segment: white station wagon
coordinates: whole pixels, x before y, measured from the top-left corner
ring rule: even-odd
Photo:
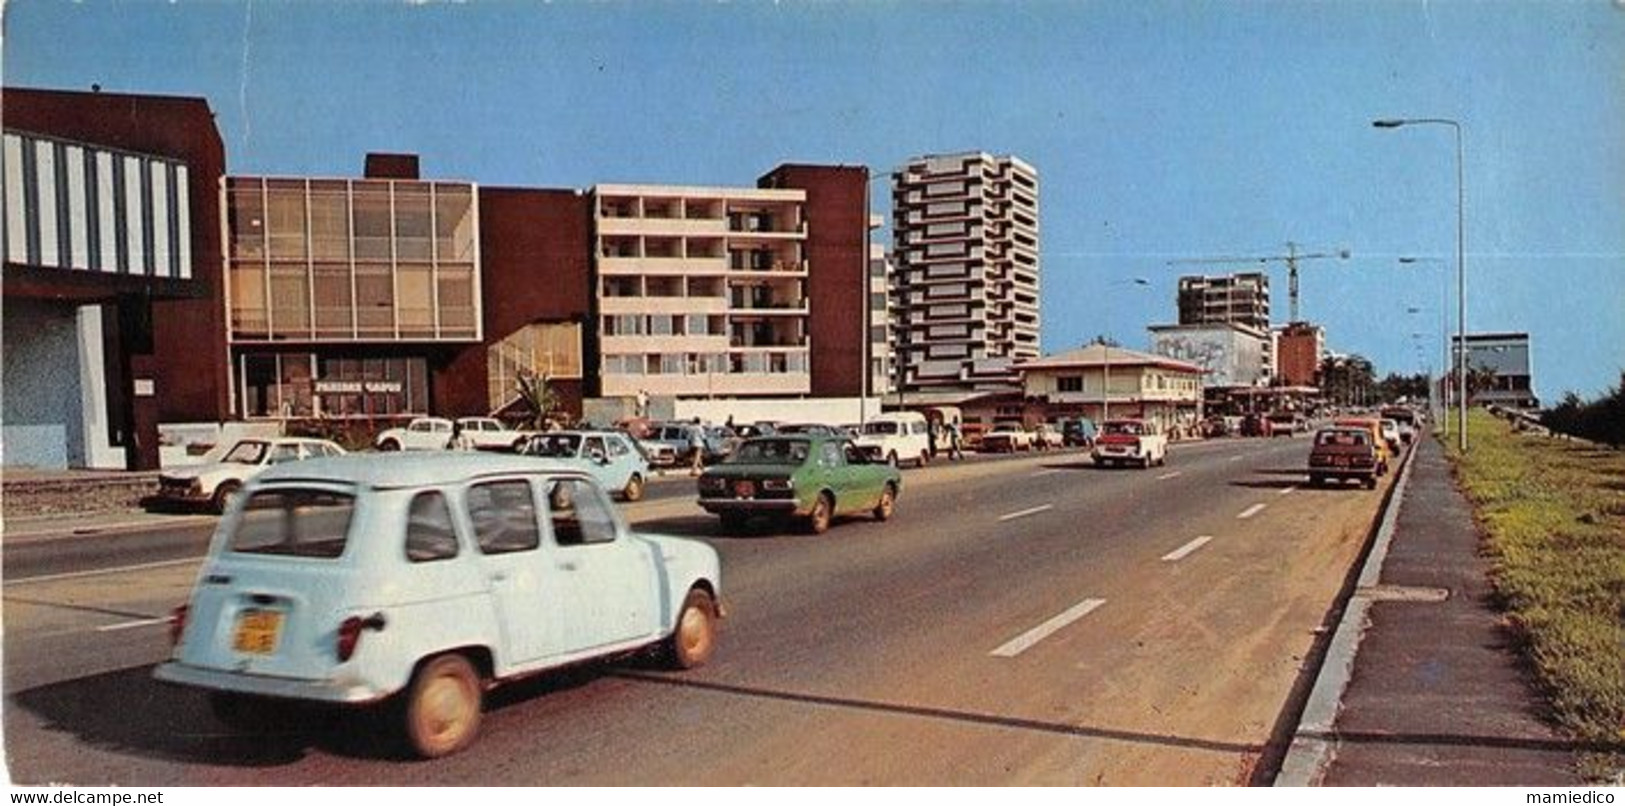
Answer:
[[[176,609],[172,623],[173,657],[154,671],[157,680],[209,690],[214,714],[235,729],[263,728],[288,701],[389,707],[411,750],[426,758],[464,749],[478,733],[484,690],[498,683],[566,664],[657,647],[673,668],[693,668],[712,655],[721,611],[719,556],[703,542],[631,532],[592,477],[542,458],[454,451],[403,463],[392,457],[354,455],[272,468],[255,479],[221,521],[188,603]]]

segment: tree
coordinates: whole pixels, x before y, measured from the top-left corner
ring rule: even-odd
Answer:
[[[528,370],[521,370],[516,380],[518,394],[527,409],[525,413],[527,420],[523,425],[529,429],[541,430],[547,428],[560,407],[557,394],[551,387],[551,377],[546,374],[538,374]]]
[[[1120,348],[1123,346],[1117,340],[1104,334],[1097,334],[1093,339],[1085,344],[1085,346],[1101,345],[1112,348]]]

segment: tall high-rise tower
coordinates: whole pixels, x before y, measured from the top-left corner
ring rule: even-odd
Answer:
[[[1040,356],[1038,172],[1019,158],[971,152],[913,158],[893,174],[893,229],[897,279],[892,304],[901,392],[965,392],[1006,388],[1019,382],[1011,365]]]

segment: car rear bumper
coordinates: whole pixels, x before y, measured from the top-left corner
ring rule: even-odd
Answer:
[[[700,506],[708,512],[714,514],[726,512],[742,512],[756,514],[805,514],[794,499],[728,499],[724,498],[708,499],[701,498],[699,502]]]
[[[358,680],[312,680],[285,678],[208,669],[170,660],[156,667],[153,674],[155,679],[164,683],[223,692],[247,694],[293,700],[315,701],[342,704],[364,704],[379,701],[393,694]]]

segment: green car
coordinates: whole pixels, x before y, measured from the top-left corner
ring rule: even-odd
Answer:
[[[749,518],[759,515],[782,519],[802,517],[813,534],[822,534],[837,515],[869,512],[882,522],[892,516],[901,484],[901,474],[894,466],[871,460],[847,438],[822,435],[800,434],[755,438],[742,442],[728,459],[708,469],[698,480],[699,506],[719,516],[726,531],[738,530]]]

